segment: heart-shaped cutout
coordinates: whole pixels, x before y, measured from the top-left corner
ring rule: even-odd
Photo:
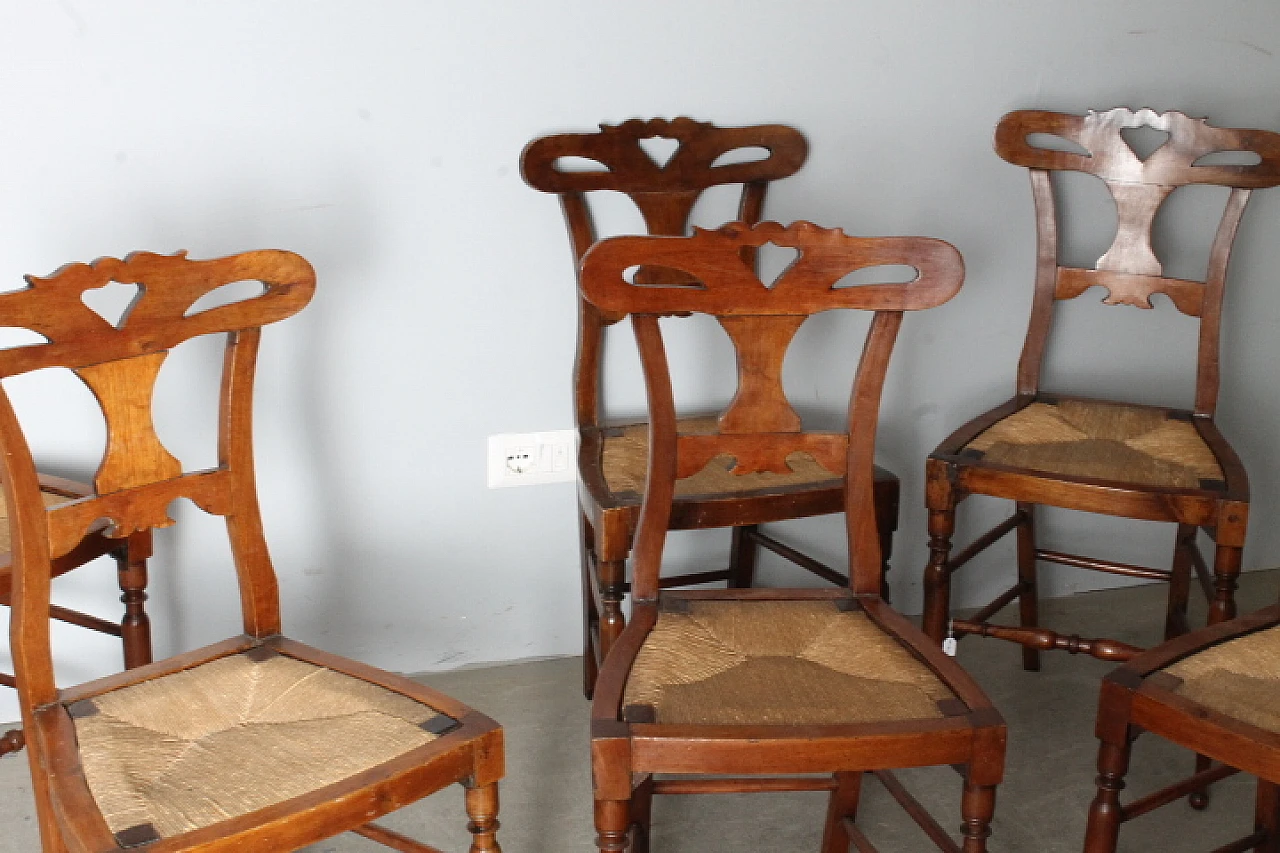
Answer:
[[[675,155],[681,144],[679,140],[671,138],[659,136],[639,139],[638,145],[659,169],[664,169]]]
[[[142,287],[137,284],[128,284],[117,282],[110,282],[100,287],[83,291],[80,299],[86,306],[114,328],[119,329],[124,325],[130,312],[142,294]]]
[[[799,250],[793,247],[781,246],[768,242],[757,248],[756,266],[757,274],[761,282],[771,289],[776,285],[778,281],[797,260],[800,254]]]
[[[1121,137],[1139,160],[1145,162],[1157,151],[1167,143],[1171,136],[1169,132],[1145,125],[1135,127],[1123,128],[1119,131]]]

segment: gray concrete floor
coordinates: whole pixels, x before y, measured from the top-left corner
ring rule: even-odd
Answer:
[[[1051,853],[1080,850],[1087,806],[1093,795],[1095,740],[1092,733],[1098,682],[1112,665],[1062,654],[1045,655],[1041,673],[1023,672],[1017,646],[973,637],[962,642],[959,659],[975,675],[1007,718],[1010,734],[1006,779],[1000,789],[990,849],[996,853]],[[504,725],[508,746],[508,776],[502,787],[500,842],[508,853],[561,853],[594,850],[587,734],[588,705],[580,693],[580,660],[573,658],[508,665],[424,676],[422,680],[493,716]],[[722,850],[817,851],[824,809],[823,794],[788,794],[664,797],[655,802],[654,849],[663,853]],[[1198,814],[1179,802],[1123,827],[1121,851],[1207,850],[1245,834],[1252,821],[1252,782],[1238,776],[1216,786],[1210,810]],[[1044,602],[1045,623],[1085,634],[1106,633],[1141,645],[1151,642],[1162,626],[1164,585],[1151,585]],[[386,824],[448,850],[466,851],[468,843],[460,789],[452,788],[387,818]],[[0,853],[39,850],[24,754],[0,759]],[[883,852],[934,849],[873,779],[865,787],[858,822]],[[1191,768],[1191,755],[1148,736],[1138,740],[1128,790],[1143,793],[1185,774]],[[949,767],[901,773],[907,785],[947,829],[958,830],[960,781]],[[1275,601],[1280,575],[1268,572],[1245,575],[1240,598],[1242,612]],[[387,849],[348,834],[307,848],[312,853],[355,853]]]

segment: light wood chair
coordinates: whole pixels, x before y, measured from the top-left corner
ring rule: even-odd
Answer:
[[[693,208],[709,188],[739,184],[737,219],[751,223],[760,221],[769,184],[794,174],[806,160],[808,143],[796,129],[780,125],[724,128],[686,118],[630,121],[592,133],[550,135],[530,142],[521,156],[522,175],[530,187],[559,196],[569,234],[576,269],[598,235],[588,196],[611,192],[626,194],[641,213],[649,235],[685,235]],[[623,606],[628,586],[626,567],[645,485],[648,453],[647,423],[607,423],[603,407],[601,383],[605,330],[623,318],[580,299],[578,351],[574,369],[575,419],[579,434],[579,494],[584,623],[584,694],[591,696],[598,667],[625,626]],[[779,478],[766,489],[709,471],[680,483],[669,522],[672,530],[732,527],[729,567],[661,578],[664,588],[722,581],[737,589],[753,586],[758,550],[761,546],[837,586],[847,580],[835,570],[758,529],[760,524],[842,511],[843,479],[828,472]],[[893,474],[877,466],[875,484],[877,528],[886,573],[898,517],[900,483]],[[647,153],[642,143],[656,138],[678,143],[668,160],[660,164]],[[681,431],[699,432],[714,422],[714,417],[687,417]],[[669,281],[670,270],[644,270],[642,280]],[[735,162],[732,155],[745,152],[749,159]]]
[[[453,783],[464,784],[474,853],[496,851],[497,782],[503,771],[502,731],[495,723],[447,697],[404,679],[282,637],[277,579],[268,555],[256,496],[251,431],[254,374],[262,326],[291,316],[310,301],[315,281],[311,265],[292,253],[263,250],[205,262],[145,253],[65,267],[48,278],[30,278],[26,290],[0,294],[0,314],[9,326],[36,330],[50,343],[0,350],[0,378],[52,366],[71,369],[92,391],[105,415],[108,443],[88,496],[49,507],[9,397],[0,389],[0,470],[13,548],[13,615],[11,641],[43,848],[50,853],[88,853],[139,847],[152,851],[287,851],[350,830],[400,851],[435,851],[370,821]],[[225,520],[240,589],[244,635],[63,691],[55,686],[49,645],[50,581],[56,561],[77,549],[90,529],[114,540],[174,524],[167,507],[180,497]],[[158,440],[151,414],[154,385],[170,349],[191,337],[223,333],[225,341],[218,419],[218,465],[210,470],[188,471]],[[138,285],[138,296],[117,325],[109,324],[82,303],[82,293],[115,282]],[[261,281],[261,294],[204,310],[196,301],[226,284]]]
[[[51,569],[55,578],[88,564],[100,557],[110,555],[117,563],[117,577],[125,610],[120,623],[111,622],[96,616],[55,605],[50,606],[51,618],[122,639],[124,665],[126,669],[151,663],[152,655],[149,618],[146,612],[147,560],[152,555],[151,531],[141,531],[122,539],[111,539],[96,529],[69,553],[52,561]],[[86,485],[41,473],[39,482],[42,498],[49,506],[87,496],[91,491]],[[12,557],[7,525],[0,525],[0,604],[10,606],[12,598]],[[0,756],[20,750],[25,746],[25,739],[21,730],[9,730],[0,737]],[[16,688],[16,681],[12,675],[0,672],[0,685]],[[7,517],[7,508],[0,499],[0,519]]]
[[[1084,853],[1115,853],[1121,824],[1189,795],[1203,798],[1206,787],[1241,770],[1258,777],[1254,825],[1245,837],[1217,848],[1215,853],[1252,850],[1261,853],[1280,852],[1280,606],[1272,606],[1253,614],[1189,633],[1140,655],[1106,677],[1102,683],[1096,729],[1099,740],[1097,795],[1090,809]],[[1195,775],[1123,805],[1120,801],[1134,740],[1145,731],[1171,741],[1219,764],[1202,760]]]
[[[1038,670],[1040,651],[1055,649],[1111,660],[1127,660],[1139,649],[1115,640],[1064,635],[1039,626],[1036,563],[1046,562],[1170,583],[1165,638],[1188,630],[1186,611],[1193,570],[1208,599],[1210,624],[1232,618],[1248,518],[1249,487],[1243,465],[1213,421],[1219,392],[1219,338],[1223,296],[1231,247],[1251,189],[1280,184],[1280,135],[1264,131],[1221,129],[1176,112],[1118,109],[1081,116],[1029,110],[1008,113],[998,124],[994,146],[1001,158],[1029,169],[1035,204],[1038,246],[1032,314],[1018,369],[1015,398],[960,427],[928,457],[926,494],[931,554],[925,573],[925,631],[941,643],[948,633],[992,636],[1023,644],[1023,667]],[[1150,308],[1153,295],[1164,294],[1181,313],[1200,321],[1194,408],[1165,408],[1048,393],[1041,389],[1041,369],[1056,302],[1075,298],[1096,285],[1107,289],[1106,304]],[[1034,534],[1037,504],[1129,518],[1177,524],[1171,569],[1150,568],[1039,547]],[[1189,184],[1230,187],[1203,281],[1166,277],[1151,245],[1151,226],[1161,206],[1175,189]],[[1059,219],[1052,175],[1067,170],[1100,177],[1115,200],[1118,226],[1112,245],[1091,270],[1063,265],[1060,260]],[[1017,579],[1013,586],[969,619],[950,621],[951,576],[973,557],[1015,529],[1017,533]],[[1015,513],[954,556],[950,553],[957,504],[973,493],[1014,500]],[[1167,133],[1169,140],[1143,160],[1130,148],[1122,133],[1142,126]],[[1253,152],[1256,165],[1219,165],[1210,157],[1221,152]],[[991,616],[1016,600],[1019,604],[1020,626],[993,625]],[[1211,571],[1197,545],[1198,530],[1205,530],[1216,546]]]
[[[863,773],[875,772],[941,851],[961,850],[889,771],[893,768],[954,764],[963,776],[963,853],[984,852],[1003,766],[1006,729],[1000,716],[969,676],[880,596],[881,560],[875,508],[873,459],[880,397],[890,353],[905,312],[939,305],[958,292],[964,274],[960,256],[950,244],[922,238],[857,238],[802,222],[789,225],[735,223],[688,237],[618,237],[600,242],[587,253],[582,266],[582,293],[603,312],[631,316],[645,375],[650,417],[648,482],[635,541],[632,619],[602,666],[593,704],[591,740],[597,840],[600,851],[647,851],[653,795],[755,791],[830,790],[822,851],[874,850],[854,821]],[[811,465],[844,475],[850,568],[847,585],[840,589],[660,590],[660,565],[679,482],[716,459],[723,460],[725,474],[761,486]],[[781,385],[781,365],[792,337],[811,313],[840,308],[874,311],[852,391],[846,433],[805,432]],[[659,317],[687,313],[714,315],[731,339],[738,357],[739,383],[736,399],[711,430],[694,434],[679,432]],[[741,257],[767,243],[798,250],[798,258],[769,289]],[[919,273],[911,283],[837,286],[850,272],[885,265],[910,265]],[[682,284],[637,286],[626,274],[637,266],[679,271]]]

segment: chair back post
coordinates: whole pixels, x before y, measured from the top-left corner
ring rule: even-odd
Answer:
[[[717,185],[742,184],[737,219],[753,223],[759,222],[769,182],[795,174],[807,158],[807,142],[796,129],[777,124],[728,129],[682,117],[674,119],[631,120],[615,126],[602,124],[598,132],[551,135],[534,140],[521,153],[521,174],[531,188],[558,195],[569,233],[575,273],[588,249],[597,241],[597,229],[586,195],[610,190],[627,195],[640,212],[648,235],[681,236],[687,232],[690,214],[704,191]],[[574,369],[575,414],[578,427],[599,426],[602,415],[600,393],[604,329],[622,319],[580,300],[577,350]],[[670,159],[660,165],[643,149],[642,141],[662,137],[678,144]],[[765,158],[742,163],[716,164],[726,154],[745,147],[765,149]],[[578,166],[593,160],[596,168],[572,171],[562,158],[579,158]]]
[[[1035,110],[1016,110],[1003,117],[996,129],[995,150],[1004,160],[1029,169],[1037,224],[1037,258],[1032,312],[1017,374],[1017,394],[1031,397],[1038,393],[1045,349],[1055,301],[1075,298],[1096,284],[1109,290],[1103,302],[1150,309],[1153,294],[1165,293],[1180,312],[1199,320],[1195,413],[1211,417],[1216,407],[1219,384],[1219,343],[1222,297],[1232,244],[1251,189],[1280,185],[1280,134],[1259,130],[1217,128],[1181,113],[1118,108],[1082,116]],[[1204,280],[1167,278],[1150,242],[1153,222],[1164,201],[1179,187],[1201,184],[1231,188],[1212,246]],[[1064,171],[1085,172],[1103,180],[1117,207],[1117,232],[1111,245],[1090,270],[1059,265],[1059,232],[1052,173]],[[1145,157],[1138,156],[1121,132],[1145,126],[1166,133],[1169,139]],[[1212,155],[1252,153],[1258,161],[1250,165],[1215,162]],[[1059,137],[1059,143],[1049,143],[1035,136]]]
[[[599,242],[584,257],[581,280],[582,296],[604,311],[631,316],[644,372],[650,411],[649,475],[634,545],[633,594],[638,603],[657,599],[662,552],[677,480],[698,473],[720,456],[732,457],[730,477],[790,472],[788,459],[797,453],[807,454],[828,471],[847,472],[845,501],[850,537],[850,583],[857,593],[879,594],[881,562],[873,499],[874,451],[879,405],[889,359],[904,311],[933,307],[953,297],[963,281],[963,264],[958,252],[946,242],[925,238],[859,238],[804,222],[791,224],[734,222],[716,231],[696,229],[692,237],[618,237]],[[848,428],[844,433],[805,432],[782,387],[782,365],[789,345],[806,317],[831,309],[859,309],[875,312],[850,395]],[[659,317],[693,313],[713,315],[728,334],[737,354],[738,390],[713,433],[679,435]],[[797,259],[768,287],[742,256],[768,243],[798,251]],[[900,265],[914,266],[918,276],[910,282],[839,286],[841,279],[860,269]],[[660,282],[640,281],[643,270],[655,267],[672,274]]]
[[[147,253],[66,266],[47,278],[27,277],[28,288],[0,295],[0,312],[9,327],[29,329],[48,342],[0,350],[0,379],[48,367],[68,368],[88,386],[101,407],[107,430],[106,450],[93,478],[93,495],[45,508],[31,452],[8,397],[0,387],[0,474],[9,508],[14,570],[10,637],[23,712],[56,699],[49,642],[50,563],[73,549],[89,531],[105,525],[106,536],[121,539],[140,531],[173,525],[167,509],[175,499],[186,497],[205,511],[225,517],[236,563],[246,632],[259,638],[279,633],[280,621],[276,580],[263,537],[254,483],[251,428],[254,367],[261,326],[289,317],[306,305],[314,292],[315,272],[303,258],[284,251],[258,251],[205,262]],[[170,349],[189,338],[225,332],[227,340],[219,402],[218,468],[187,473],[156,435],[151,409],[156,379]],[[89,307],[81,297],[112,282],[138,285],[133,302],[114,325]],[[244,281],[261,282],[262,293],[205,309],[198,300],[223,286]]]

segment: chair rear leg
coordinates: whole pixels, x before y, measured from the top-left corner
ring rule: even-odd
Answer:
[[[835,776],[836,787],[830,795],[822,844],[821,853],[848,853],[850,840],[845,821],[853,822],[856,818],[863,774],[859,772],[837,772]]]
[[[758,530],[757,525],[733,527],[729,569],[730,573],[729,588],[750,588],[754,582],[759,547],[750,536]]]
[[[592,698],[598,671],[598,661],[595,638],[595,634],[599,629],[599,614],[596,607],[596,590],[595,567],[597,560],[595,549],[594,532],[585,514],[580,514],[580,551],[583,619],[583,694],[588,699]]]
[[[882,559],[881,582],[881,596],[887,603],[892,599],[888,576],[893,547],[893,540],[898,524],[900,496],[900,482],[895,478],[890,481],[876,483],[876,515],[877,529]]]
[[[69,853],[63,838],[51,802],[46,769],[42,765],[43,759],[35,754],[35,749],[28,749],[28,760],[31,766],[32,791],[35,802],[40,836],[42,853]]]
[[[1038,628],[1038,583],[1035,536],[1034,504],[1018,502],[1015,507],[1020,519],[1017,529],[1017,561],[1019,581],[1019,598],[1020,625],[1025,628]],[[1022,650],[1023,666],[1025,671],[1040,671],[1040,650],[1023,645]]]
[[[652,816],[653,780],[651,775],[633,790],[630,805],[630,853],[649,853]]]
[[[991,833],[990,824],[994,815],[996,787],[992,785],[977,785],[966,782],[962,799],[962,849],[963,853],[987,853],[987,840]]]
[[[1259,778],[1255,814],[1255,829],[1266,832],[1266,838],[1254,848],[1254,853],[1280,853],[1280,786]]]
[[[1175,545],[1171,568],[1171,575],[1164,637],[1167,641],[1188,631],[1187,611],[1190,588],[1191,574],[1193,566],[1192,555],[1198,528],[1189,524],[1178,524],[1175,540]]]
[[[114,555],[117,562],[119,586],[122,592],[121,600],[126,609],[121,624],[121,633],[124,649],[124,666],[128,669],[152,663],[151,623],[144,605],[148,598],[146,591],[148,580],[147,560],[152,554],[151,535],[148,531],[131,535]]]
[[[492,784],[465,788],[465,806],[469,819],[467,830],[473,834],[469,853],[502,853],[496,838],[496,832],[499,827],[497,816],[499,808],[498,784]]]
[[[955,513],[954,504],[942,509],[930,509],[928,521],[930,558],[924,573],[924,609],[921,627],[931,639],[940,644],[946,638],[950,612],[950,590],[951,580],[948,562],[955,525]]]

